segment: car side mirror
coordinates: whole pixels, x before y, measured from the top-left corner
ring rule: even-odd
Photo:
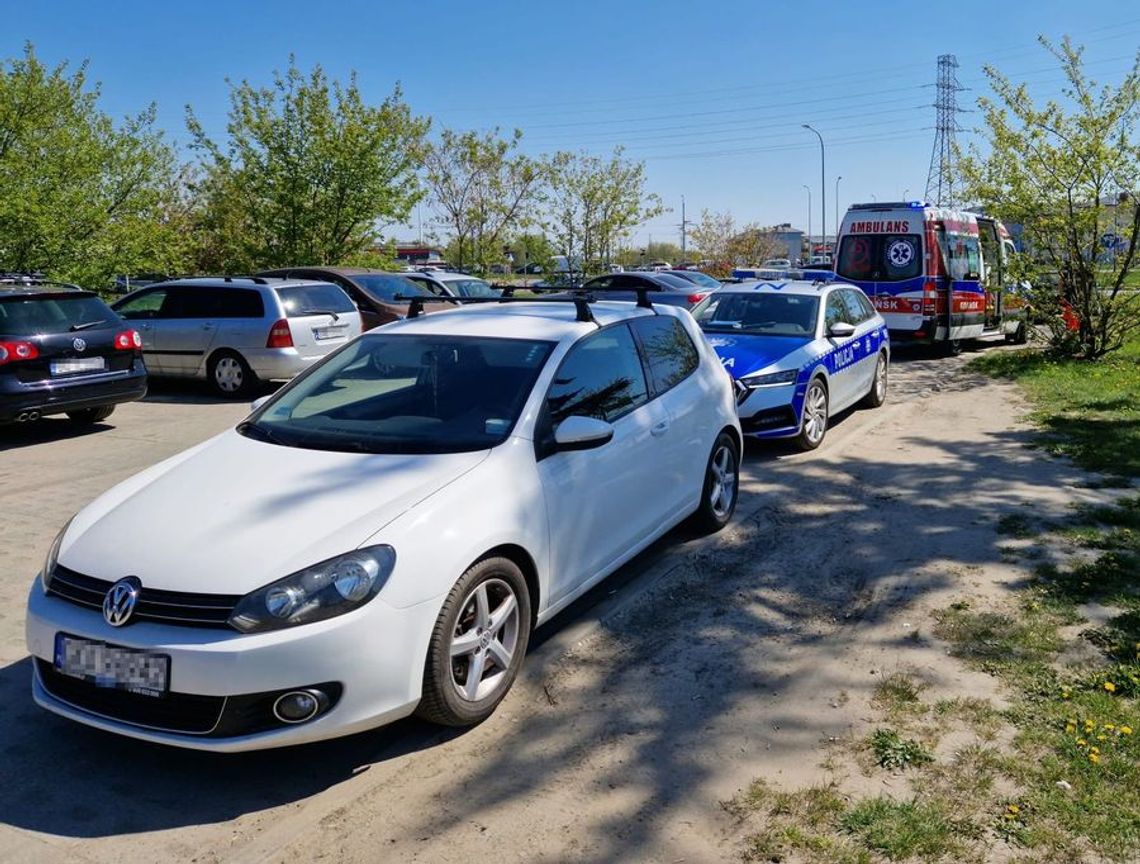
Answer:
[[[577,415],[566,418],[557,426],[554,436],[557,451],[575,451],[593,449],[604,445],[613,438],[614,428],[610,423],[590,417]]]
[[[855,326],[847,322],[840,321],[831,325],[828,331],[828,335],[833,338],[843,339],[852,336],[856,330]]]
[[[272,394],[267,394],[252,401],[250,407],[251,413],[258,410],[271,398]]]

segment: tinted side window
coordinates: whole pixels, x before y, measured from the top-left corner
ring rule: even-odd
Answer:
[[[260,293],[255,290],[243,289],[224,289],[219,292],[220,301],[218,304],[220,317],[233,318],[261,318],[264,314],[264,305]]]
[[[849,320],[851,316],[842,297],[842,291],[832,291],[829,295],[826,303],[825,320],[825,329],[829,330],[831,326],[837,323],[854,323]]]
[[[571,415],[582,415],[613,422],[648,401],[648,392],[642,364],[632,335],[626,325],[617,325],[594,333],[577,343],[566,356],[547,394],[547,407],[554,427]]]
[[[867,296],[861,291],[853,291],[852,294],[856,297],[858,302],[864,311],[864,320],[871,320],[877,314],[873,305]]]
[[[634,320],[633,326],[639,338],[649,366],[655,393],[662,393],[672,388],[696,371],[699,365],[699,355],[684,327],[678,319],[666,314]]]

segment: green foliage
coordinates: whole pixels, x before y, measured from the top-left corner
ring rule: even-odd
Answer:
[[[918,742],[912,739],[903,739],[896,730],[879,728],[870,736],[869,744],[879,766],[891,770],[927,764],[933,761],[933,755]]]
[[[378,107],[367,104],[352,74],[347,84],[329,80],[318,64],[305,76],[291,58],[285,74],[274,73],[272,87],[256,87],[246,81],[230,86],[231,105],[225,142],[211,141],[188,105],[187,124],[205,166],[195,190],[201,201],[197,217],[199,269],[217,271],[248,271],[262,267],[338,263],[369,248],[377,238],[378,224],[404,222],[421,195],[415,173],[428,121],[413,117],[398,86]]]
[[[955,824],[938,805],[927,802],[899,802],[883,797],[862,801],[841,819],[843,829],[859,837],[865,845],[892,860],[901,860],[915,856],[928,860],[954,852],[958,847]]]
[[[596,272],[614,261],[623,241],[635,227],[665,211],[658,196],[646,193],[645,165],[623,157],[623,148],[617,147],[608,160],[584,153],[558,152],[547,161],[548,184],[545,228],[560,254],[581,262],[586,272]]]
[[[170,272],[182,270],[185,260],[185,207],[173,152],[154,128],[154,106],[117,124],[98,108],[99,87],[88,83],[85,63],[72,73],[64,63],[49,69],[40,62],[29,43],[22,58],[0,65],[0,270],[37,270],[91,287],[106,286],[116,273],[147,271]]]
[[[490,264],[503,261],[505,257],[504,245],[511,231],[527,226],[532,220],[545,172],[541,164],[517,151],[523,133],[517,129],[509,139],[500,138],[498,129],[481,134],[473,131],[460,133],[444,129],[438,141],[427,143],[424,156],[425,176],[432,204],[453,234],[454,255],[449,251],[449,263],[460,266],[473,265],[485,271]]]
[[[1136,119],[1140,101],[1140,55],[1118,87],[1100,86],[1085,75],[1082,51],[1066,38],[1058,47],[1042,37],[1041,44],[1056,58],[1066,79],[1066,106],[1053,99],[1039,108],[1025,85],[1015,85],[992,66],[985,69],[997,98],[978,100],[984,115],[990,150],[984,156],[975,146],[960,165],[971,196],[988,211],[1008,222],[1022,224],[1024,241],[1031,257],[1018,263],[1024,271],[1014,276],[1035,276],[1038,287],[1031,301],[1051,330],[1054,349],[1094,359],[1123,346],[1131,333],[1140,329],[1140,295],[1123,289],[1138,262],[1140,238],[1140,147],[1136,135]],[[1125,237],[1125,252],[1116,255],[1104,248],[1101,238],[1108,231]],[[1078,334],[1068,331],[1060,313],[1063,300],[1081,319]],[[1043,282],[1045,272],[1054,278]]]

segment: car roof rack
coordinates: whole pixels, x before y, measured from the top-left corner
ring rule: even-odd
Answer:
[[[27,287],[56,287],[79,291],[87,290],[75,284],[44,278],[42,274],[37,272],[0,272],[0,284]]]
[[[587,294],[576,296],[552,297],[517,297],[512,294],[508,296],[492,297],[463,297],[432,295],[406,295],[398,294],[393,297],[394,302],[409,302],[408,319],[417,318],[422,314],[425,303],[479,304],[518,303],[574,303],[576,310],[576,321],[598,324],[588,305],[596,299]]]

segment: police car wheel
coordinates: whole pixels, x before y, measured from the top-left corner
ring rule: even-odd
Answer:
[[[829,419],[829,401],[827,389],[821,378],[815,378],[809,385],[805,396],[800,433],[796,440],[802,450],[813,450],[820,446],[826,433]]]
[[[873,408],[879,407],[885,402],[887,394],[889,370],[887,358],[885,353],[880,353],[876,366],[875,372],[871,387],[863,401],[865,406]]]
[[[713,446],[707,465],[701,495],[701,502],[693,517],[694,526],[702,531],[710,533],[720,530],[731,520],[738,500],[739,484],[739,449],[735,439],[730,433],[722,431]]]

